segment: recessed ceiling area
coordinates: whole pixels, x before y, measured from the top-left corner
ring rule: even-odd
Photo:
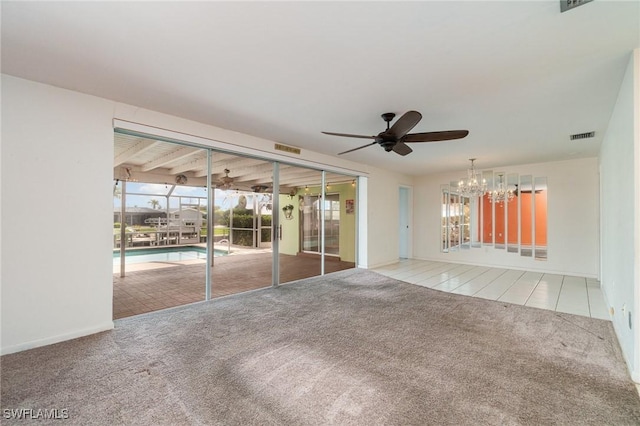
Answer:
[[[561,14],[559,1],[503,2],[16,2],[2,2],[2,73],[61,87],[334,156],[362,144],[361,140],[325,135],[322,131],[374,135],[386,129],[380,114],[418,110],[424,117],[412,132],[466,129],[470,133],[465,139],[412,145],[413,153],[403,157],[374,146],[340,156],[353,161],[411,175],[466,169],[469,158],[477,158],[477,167],[484,168],[597,156],[632,49],[640,45],[640,3],[636,1],[593,1]],[[173,169],[195,163],[186,173],[198,174],[203,160],[195,156],[169,166]],[[569,135],[595,131],[595,137],[572,142]],[[248,180],[259,182],[265,177]]]

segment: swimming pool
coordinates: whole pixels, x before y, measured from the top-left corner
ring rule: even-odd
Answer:
[[[171,262],[200,259],[206,260],[206,248],[193,246],[187,246],[183,247],[166,247],[151,249],[126,250],[125,255],[127,264],[137,263],[158,262]],[[120,251],[113,251],[113,265],[120,265]],[[214,250],[214,257],[227,255],[227,251],[218,250]]]

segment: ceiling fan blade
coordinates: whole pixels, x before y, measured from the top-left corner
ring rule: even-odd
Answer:
[[[324,134],[331,135],[345,137],[358,138],[371,139],[375,139],[376,137],[377,136],[372,136],[358,135],[341,133],[327,132],[320,132]]]
[[[402,156],[405,156],[413,151],[409,146],[402,142],[397,142],[393,147],[393,151]]]
[[[421,142],[432,142],[450,140],[463,138],[467,136],[469,132],[466,130],[456,130],[452,131],[443,131],[431,132],[408,134],[403,137],[401,141],[406,143]]]
[[[406,135],[410,130],[418,124],[422,117],[420,113],[416,111],[408,111],[393,124],[390,129],[385,132],[386,134],[394,136],[397,139],[399,139]]]
[[[377,142],[374,141],[374,142],[349,150],[340,153],[337,155],[340,155],[355,151],[372,145],[375,145]]]

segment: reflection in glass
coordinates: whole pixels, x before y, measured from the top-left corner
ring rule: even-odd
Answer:
[[[506,237],[505,233],[506,201],[502,200],[497,200],[493,202],[494,210],[494,219],[495,223],[494,227],[495,231],[495,248],[500,249],[505,249]],[[496,173],[495,181],[495,185],[500,185],[504,183],[504,172]]]
[[[449,186],[450,190],[449,195],[449,205],[450,203],[449,212],[449,247],[450,251],[455,251],[459,250],[461,242],[461,228],[463,214],[462,211],[460,197],[457,191],[458,187],[458,181],[455,182],[451,182]]]
[[[471,243],[471,247],[475,248],[479,248],[481,245],[481,216],[480,209],[482,197],[473,197],[468,199],[469,207],[470,236]]]
[[[506,223],[507,231],[507,251],[513,253],[517,253],[519,249],[519,240],[518,236],[519,230],[518,222],[519,218],[519,212],[518,208],[519,204],[518,189],[518,175],[513,173],[507,174],[507,184],[509,188],[513,188],[516,196],[507,202],[507,225]]]
[[[520,209],[521,213],[520,218],[520,228],[521,248],[520,250],[521,256],[532,257],[533,239],[533,217],[532,176],[530,175],[520,176],[519,194],[520,202]]]
[[[535,231],[534,248],[534,257],[538,260],[547,260],[547,181],[546,177],[536,177],[534,180],[534,191],[535,195],[534,202]]]
[[[483,245],[493,245],[494,242],[493,237],[494,233],[493,226],[493,205],[490,194],[485,193],[482,198],[481,212],[482,234],[481,240]],[[486,180],[488,188],[492,188],[494,183],[493,172],[491,171],[484,171],[482,176],[484,180]]]
[[[482,176],[489,190],[478,199],[461,196],[458,190],[458,182],[451,182],[447,185],[441,185],[441,252],[449,252],[491,245],[499,249],[506,249],[510,253],[516,253],[539,260],[547,260],[547,177],[519,176],[515,173],[483,171]]]
[[[441,248],[443,252],[449,252],[449,219],[450,215],[449,192],[449,185],[441,185],[441,239],[442,243]]]
[[[470,198],[461,196],[460,198],[461,216],[460,220],[461,228],[461,248],[465,249],[469,249],[471,244],[471,215]]]

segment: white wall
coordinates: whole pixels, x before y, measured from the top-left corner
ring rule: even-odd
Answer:
[[[112,191],[112,168],[109,159],[113,157],[112,102],[14,78],[2,76],[2,273],[1,282],[2,354],[63,340],[112,328],[112,267],[107,259],[111,249],[112,232],[105,225],[112,221],[112,197],[105,195]]]
[[[442,254],[440,246],[441,185],[458,180],[466,175],[466,171],[425,176],[415,179],[414,196],[414,258],[447,261],[497,267],[501,267],[591,277],[598,277],[599,244],[598,179],[598,164],[595,158],[537,164],[501,167],[500,171],[538,177],[547,177],[548,189],[548,261],[542,261],[491,247],[475,248]]]
[[[614,310],[612,321],[626,360],[634,380],[640,383],[640,375],[637,350],[638,338],[637,331],[640,327],[638,319],[638,258],[639,220],[640,210],[637,204],[639,196],[640,184],[638,175],[640,144],[638,133],[640,109],[637,105],[640,101],[639,85],[640,75],[640,50],[637,49],[629,61],[614,110],[601,147],[600,156],[602,203],[601,202],[602,228],[602,273],[601,286],[607,302]],[[633,323],[631,328],[628,320],[630,313]]]
[[[205,138],[203,145],[223,147],[235,152],[250,152],[268,158],[282,153],[274,151],[274,142],[127,105],[9,76],[2,74],[2,137],[1,294],[1,353],[10,353],[112,328],[112,230],[113,118],[125,120]],[[355,170],[367,178],[363,187],[367,192],[360,200],[369,200],[371,207],[360,208],[365,217],[366,229],[359,229],[361,238],[359,265],[365,267],[393,262],[397,259],[397,205],[386,200],[397,200],[398,185],[410,183],[410,178],[325,155],[304,150],[300,156],[289,155],[290,160]]]
[[[400,186],[409,186],[413,183],[411,178],[388,172],[379,172],[370,176],[367,183],[368,193],[367,213],[368,229],[368,261],[367,268],[373,268],[398,261],[399,251],[398,226],[399,218],[398,194]]]

